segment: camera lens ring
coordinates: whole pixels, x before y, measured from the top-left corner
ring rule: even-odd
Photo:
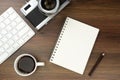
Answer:
[[[43,0],[39,0],[38,3],[38,7],[40,10],[41,11],[46,14],[51,14],[55,13],[58,9],[60,4],[60,1],[59,0],[55,0],[55,3],[54,8],[50,9],[47,9],[43,8],[43,3],[42,5]],[[44,1],[45,1],[46,0],[44,0]]]

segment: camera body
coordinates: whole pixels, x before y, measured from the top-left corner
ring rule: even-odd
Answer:
[[[44,26],[44,25],[48,23],[48,21],[49,21],[55,16],[70,3],[71,0],[55,0],[56,2],[55,1],[55,6],[49,10],[48,10],[44,8],[43,8],[42,4],[43,6],[43,2],[41,2],[46,0],[38,0],[40,1],[35,0],[31,0],[28,2],[20,9],[21,11],[25,16],[32,24],[37,30],[38,30]]]

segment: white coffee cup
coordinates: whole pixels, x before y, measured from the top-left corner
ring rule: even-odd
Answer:
[[[16,59],[14,63],[14,68],[16,73],[21,76],[28,76],[34,73],[36,70],[38,66],[44,66],[46,64],[43,62],[36,62],[38,61],[34,58],[36,57],[34,57],[30,54],[21,54],[23,55],[19,55]],[[23,57],[26,56],[30,57],[34,60],[35,66],[33,70],[29,73],[25,73],[20,71],[18,68],[18,63],[21,58]]]
[[[55,0],[56,2],[56,3],[54,8],[50,10],[45,10],[47,9],[43,8],[42,3],[42,1],[46,1],[44,0],[38,0],[38,7],[40,10],[41,11],[44,13],[50,15],[48,14],[52,14],[56,12],[57,12],[58,8],[59,8],[60,2],[59,0]]]

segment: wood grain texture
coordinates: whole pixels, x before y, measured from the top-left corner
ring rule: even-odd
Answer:
[[[120,78],[120,0],[72,0],[70,5],[68,6],[63,10],[52,20],[49,23],[36,33],[36,35],[23,46],[14,54],[9,58],[2,64],[0,66],[0,80],[86,80],[119,80]],[[100,33],[98,37],[87,65],[84,75],[81,75],[65,69],[51,63],[49,61],[50,56],[54,47],[59,34],[61,30],[63,24],[67,16],[76,19],[80,21],[99,28],[100,29]],[[25,53],[29,53],[36,57],[39,61],[45,61],[46,65],[45,67],[39,67],[36,72],[32,75],[28,77],[22,77],[17,75],[14,70],[13,66],[15,58],[19,55]],[[25,0],[0,0],[0,14],[2,14],[5,10],[11,6],[15,9],[28,24],[34,29],[34,27],[30,24],[28,20],[26,20],[22,14],[19,9],[25,4]],[[99,53],[104,52],[102,51],[106,52],[106,56],[104,58],[91,77],[87,76],[90,70],[94,64],[96,60],[99,55]]]

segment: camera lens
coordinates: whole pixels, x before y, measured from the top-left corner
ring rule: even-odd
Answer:
[[[42,0],[41,2],[41,6],[45,9],[47,10],[51,10],[55,8],[56,6],[56,0]]]

